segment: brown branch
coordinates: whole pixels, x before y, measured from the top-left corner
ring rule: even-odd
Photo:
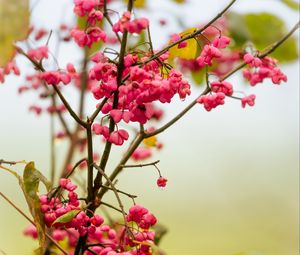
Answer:
[[[128,37],[128,32],[129,31],[125,30],[122,38],[120,50],[118,66],[117,71],[117,81],[118,87],[121,86],[122,82],[122,77],[125,66],[124,65],[124,58],[125,56]],[[103,152],[99,166],[104,172],[108,161],[112,145],[112,143],[108,141],[107,141]],[[94,181],[94,194],[96,195],[102,184],[102,177],[101,172],[98,171],[98,172]],[[113,105],[113,109],[117,109],[118,107],[119,94],[119,90],[117,89],[114,93]],[[109,133],[112,133],[114,131],[115,125],[113,118],[110,118],[109,127]],[[128,0],[127,11],[132,12],[134,0]]]
[[[157,164],[161,161],[160,160],[156,160],[156,161],[150,163],[142,164],[128,165],[122,165],[122,168],[134,168],[139,167],[152,166]]]
[[[160,56],[166,52],[171,48],[186,40],[194,38],[198,35],[199,35],[216,21],[221,17],[222,17],[225,12],[238,0],[232,0],[227,6],[210,21],[204,26],[203,27],[188,35],[183,37],[179,40],[175,42],[170,44],[163,49],[159,51],[151,57],[145,61],[143,62],[138,63],[136,64],[142,65],[147,64],[147,63],[156,59]]]

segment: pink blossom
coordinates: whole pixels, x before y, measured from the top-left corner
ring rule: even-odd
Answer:
[[[27,52],[27,55],[32,59],[37,60],[35,61],[40,61],[42,58],[46,58],[47,60],[48,56],[48,46],[42,46],[35,49],[32,49]]]
[[[230,43],[231,39],[230,38],[225,36],[220,36],[222,37],[219,37],[215,39],[214,40],[212,43],[213,46],[220,49],[226,48]]]
[[[205,45],[200,55],[196,60],[198,64],[200,67],[204,67],[206,65],[212,65],[212,60],[215,58],[220,58],[222,55],[221,51],[212,45]]]
[[[157,186],[160,187],[165,187],[167,183],[168,180],[164,177],[160,176],[157,180]]]
[[[231,96],[233,93],[233,88],[232,84],[226,81],[215,81],[211,83],[211,90],[216,93],[219,92],[221,92],[228,96]]]
[[[210,111],[214,108],[215,108],[220,105],[223,105],[224,103],[225,94],[221,92],[216,92],[218,93],[206,95],[200,96],[197,100],[198,103],[203,104],[205,109],[208,111]]]
[[[254,94],[250,94],[252,95],[247,96],[243,98],[242,97],[241,104],[242,102],[242,106],[244,109],[247,104],[250,106],[254,106],[256,97]]]

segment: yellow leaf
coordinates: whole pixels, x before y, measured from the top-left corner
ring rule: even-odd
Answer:
[[[146,0],[135,0],[134,3],[134,7],[137,8],[144,8],[146,4]],[[123,2],[127,3],[129,1],[127,0],[123,0]]]
[[[178,45],[176,45],[170,48],[169,51],[170,56],[169,59],[171,59],[171,60],[178,57],[184,59],[195,59],[197,55],[198,49],[198,45],[196,39],[193,38],[191,39],[186,40],[187,44],[186,47],[182,48],[178,48]],[[187,29],[179,34],[182,37],[184,37],[196,31],[197,28],[193,27],[188,29]]]
[[[16,41],[25,39],[28,33],[29,29],[29,0],[0,0],[0,27],[1,25],[0,32],[0,66],[3,66],[12,59],[15,53],[15,49],[13,43]]]
[[[156,136],[152,136],[152,137],[147,138],[143,140],[144,145],[148,147],[155,147],[157,143],[157,139]]]

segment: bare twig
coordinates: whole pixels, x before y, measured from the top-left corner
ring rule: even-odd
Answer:
[[[161,161],[160,160],[156,160],[156,161],[150,163],[142,164],[128,165],[121,165],[123,169],[124,168],[134,168],[139,167],[152,166],[157,164]]]

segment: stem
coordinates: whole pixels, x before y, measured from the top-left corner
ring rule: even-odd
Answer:
[[[101,201],[100,206],[102,204],[106,206],[119,212],[122,213],[122,210],[121,210],[114,206],[108,203]]]
[[[50,136],[51,156],[51,166],[50,179],[52,183],[54,183],[55,175],[56,163],[55,150],[55,146],[54,123],[54,118],[53,114],[51,114],[50,119]]]
[[[82,119],[83,117],[84,106],[85,98],[85,92],[87,88],[88,80],[87,70],[88,58],[88,49],[86,46],[84,49],[84,58],[82,63],[82,67],[80,79],[81,90],[80,93],[79,113],[79,118]]]
[[[122,83],[122,77],[124,69],[124,59],[126,51],[126,48],[128,36],[128,32],[129,31],[125,30],[122,38],[120,52],[118,65],[117,76],[117,81],[118,87],[120,87]],[[99,166],[104,172],[108,161],[112,145],[111,142],[107,141],[105,145],[104,151]],[[98,171],[98,172],[94,181],[94,194],[97,194],[102,184],[102,176],[101,172]],[[113,105],[113,109],[117,109],[118,107],[118,101],[119,93],[118,88],[114,93]],[[109,132],[111,133],[114,131],[115,125],[114,121],[111,117],[109,124]],[[127,10],[132,13],[133,5],[133,0],[128,0]]]
[[[87,137],[88,155],[88,159],[87,184],[87,190],[88,194],[87,199],[88,203],[94,201],[93,184],[93,145],[92,136],[91,125],[89,124],[86,129]]]
[[[139,167],[152,166],[157,164],[161,161],[159,160],[149,163],[143,164],[129,165],[122,165],[122,168],[134,168]]]

